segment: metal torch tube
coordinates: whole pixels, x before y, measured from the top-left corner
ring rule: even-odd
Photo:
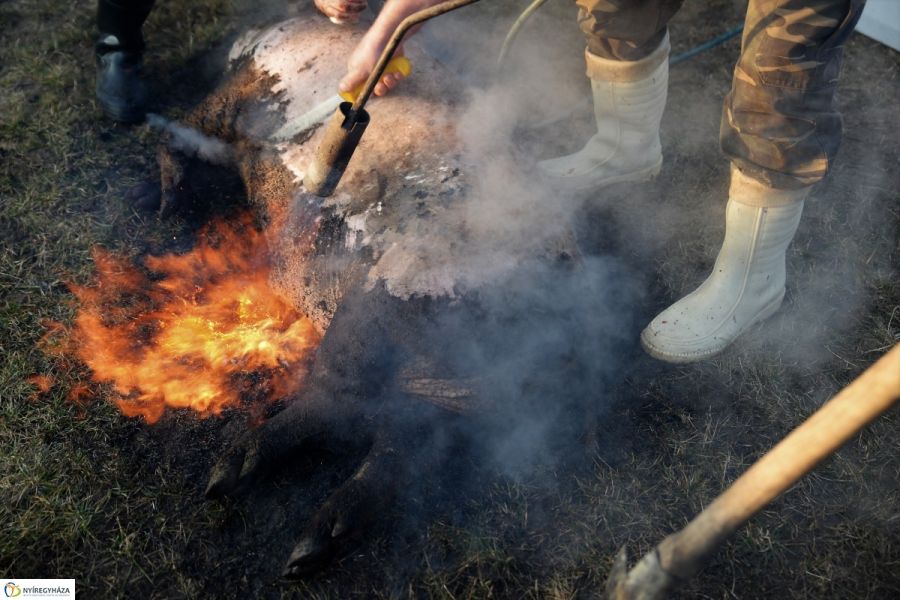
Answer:
[[[305,187],[312,193],[320,197],[328,197],[333,194],[369,122],[369,114],[363,109],[353,112],[349,102],[342,102],[328,123],[303,181]]]

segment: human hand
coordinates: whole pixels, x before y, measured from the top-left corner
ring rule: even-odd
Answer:
[[[378,60],[387,43],[397,27],[405,18],[418,11],[437,4],[442,0],[393,0],[387,2],[375,21],[352,53],[348,61],[347,72],[339,84],[340,92],[351,92],[366,81]],[[376,96],[381,96],[389,92],[406,76],[402,73],[386,73],[375,87],[373,91]],[[404,56],[402,45],[396,51],[394,56]],[[416,31],[415,27],[410,34]]]
[[[383,51],[383,46],[374,48],[365,46],[365,40],[363,40],[354,51],[348,61],[348,72],[339,84],[339,89],[342,93],[354,93],[365,83]],[[374,87],[373,92],[376,96],[383,96],[396,86],[408,73],[408,67],[405,73],[402,69],[391,69],[391,62],[381,79]],[[397,48],[391,60],[404,56],[402,44]]]

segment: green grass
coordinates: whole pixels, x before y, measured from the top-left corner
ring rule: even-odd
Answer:
[[[668,367],[647,359],[634,369],[611,413],[604,452],[579,472],[542,472],[520,483],[496,480],[455,513],[432,522],[423,538],[410,543],[403,560],[390,559],[385,539],[379,539],[331,572],[294,588],[266,581],[262,588],[239,576],[222,581],[245,561],[283,561],[288,548],[272,548],[271,554],[249,555],[239,543],[222,551],[223,531],[244,519],[243,507],[203,503],[197,478],[217,445],[201,436],[210,430],[180,421],[166,425],[171,436],[120,415],[95,385],[99,400],[82,406],[65,400],[70,390],[89,376],[72,358],[50,359],[37,347],[47,320],[67,323],[74,312],[66,281],[87,281],[92,271],[90,248],[97,243],[133,255],[184,235],[182,223],[161,223],[134,213],[121,198],[127,187],[155,172],[155,135],[145,127],[121,128],[102,119],[93,99],[93,18],[90,3],[28,0],[0,3],[0,407],[0,575],[7,577],[76,577],[79,589],[99,597],[285,597],[562,598],[591,597],[601,589],[616,550],[625,543],[634,558],[690,519],[774,443],[900,338],[900,294],[896,165],[897,81],[896,55],[860,39],[849,62],[847,94],[861,103],[848,112],[848,147],[830,185],[832,204],[810,207],[791,257],[800,282],[834,270],[848,276],[846,291],[855,298],[852,323],[833,332],[803,308],[817,303],[799,287],[776,327],[807,326],[823,343],[808,359],[752,333],[742,349],[700,366]],[[879,421],[742,529],[678,596],[685,598],[883,598],[900,596],[900,445],[896,413]],[[233,9],[225,0],[182,3],[161,2],[147,26],[149,73],[167,84],[169,113],[184,111],[199,92],[191,71],[235,23]],[[682,265],[706,262],[718,231],[710,224],[698,236],[684,236],[654,264],[666,294],[677,295],[696,283],[696,272]],[[861,164],[855,153],[868,145],[865,125],[877,117],[894,128],[877,149],[884,161]],[[50,374],[56,383],[48,394],[36,397],[26,379],[33,374]],[[866,79],[861,52],[873,52],[875,68],[894,76]],[[861,169],[875,187],[854,187]],[[856,237],[843,232],[847,222],[855,223]],[[825,291],[838,297],[843,289],[836,284]]]
[[[177,473],[153,473],[130,457],[123,457],[122,441],[135,427],[103,400],[83,407],[66,401],[69,390],[86,380],[85,368],[68,359],[50,360],[37,348],[45,320],[67,322],[74,308],[64,282],[85,280],[91,272],[90,247],[98,243],[131,253],[139,236],[142,244],[172,232],[131,212],[120,199],[124,189],[155,169],[152,137],[146,129],[123,129],[103,121],[93,99],[93,13],[86,3],[18,2],[0,5],[2,65],[0,69],[0,307],[0,461],[0,571],[6,577],[77,577],[79,589],[99,591],[103,597],[122,595],[137,582],[148,588],[160,581],[178,596],[189,592],[189,584],[178,574],[170,549],[188,534],[183,523],[171,521],[164,509],[185,496],[184,484]],[[164,9],[151,22],[148,34],[174,26],[168,38],[189,35],[191,44],[168,44],[171,50],[154,56],[158,68],[183,62],[191,53],[223,35],[224,3],[207,2],[204,6]],[[49,374],[56,382],[49,394],[37,397],[25,378],[33,374]],[[195,514],[196,524],[209,522],[216,507],[204,507]]]

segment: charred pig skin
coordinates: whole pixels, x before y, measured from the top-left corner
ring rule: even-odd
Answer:
[[[588,434],[598,410],[597,398],[615,375],[592,360],[627,341],[630,294],[626,286],[604,285],[620,269],[613,260],[582,257],[564,219],[556,220],[541,196],[491,223],[495,209],[491,192],[534,194],[528,182],[510,186],[496,172],[501,162],[469,148],[457,125],[471,109],[458,81],[422,49],[406,44],[416,72],[395,95],[370,102],[371,123],[335,195],[325,200],[308,193],[302,187],[303,174],[323,132],[321,127],[299,132],[291,128],[298,118],[335,93],[348,54],[365,30],[361,24],[338,27],[313,13],[246,34],[235,43],[223,82],[185,120],[184,125],[229,147],[213,157],[239,173],[250,206],[264,223],[273,262],[272,286],[312,319],[323,338],[301,391],[282,412],[236,440],[212,470],[206,494],[213,499],[242,490],[310,444],[365,444],[369,451],[356,471],[300,530],[284,575],[295,579],[321,568],[346,547],[351,547],[374,520],[386,517],[395,493],[414,477],[439,476],[441,462],[451,460],[444,439],[448,434],[484,448],[487,456],[501,456],[522,431],[538,430],[549,439],[574,440]],[[203,148],[187,147],[171,135],[160,150],[162,212],[171,213],[190,200],[192,166],[204,157]],[[516,215],[547,210],[528,220],[532,227],[517,228]],[[609,310],[598,312],[593,306],[605,303]]]

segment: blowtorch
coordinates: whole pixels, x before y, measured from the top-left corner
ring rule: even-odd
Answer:
[[[476,2],[479,0],[449,0],[412,14],[403,20],[395,30],[371,73],[360,91],[352,102],[346,101],[340,104],[328,123],[322,140],[316,150],[304,178],[303,184],[309,192],[321,197],[327,197],[333,194],[343,175],[370,121],[370,116],[364,107],[375,87],[392,61],[392,57],[406,33],[413,27],[432,18]]]

